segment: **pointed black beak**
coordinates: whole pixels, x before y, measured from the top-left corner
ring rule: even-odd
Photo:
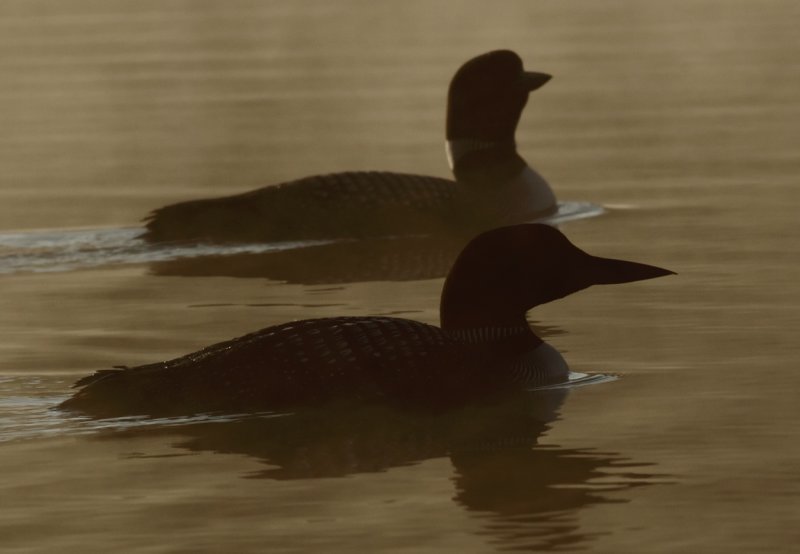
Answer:
[[[627,261],[623,260],[590,256],[589,261],[589,269],[588,274],[592,284],[613,284],[630,282],[650,279],[670,275],[675,275],[676,273],[669,270],[658,267],[640,263]]]
[[[524,89],[529,92],[538,89],[548,82],[552,77],[551,75],[544,73],[523,71],[520,76],[520,80]]]

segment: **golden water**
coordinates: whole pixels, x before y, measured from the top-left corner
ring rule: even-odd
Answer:
[[[420,440],[400,443],[379,425],[357,436],[313,437],[282,464],[257,437],[233,442],[224,435],[249,429],[223,426],[205,436],[188,425],[156,430],[88,429],[48,411],[76,377],[102,367],[159,360],[291,318],[388,313],[435,323],[441,279],[301,284],[257,278],[167,276],[157,263],[119,264],[57,272],[19,272],[0,275],[0,499],[0,552],[492,552],[505,549],[610,552],[790,552],[799,543],[800,471],[798,224],[800,152],[800,4],[789,0],[552,1],[262,1],[4,0],[0,10],[0,232],[133,227],[149,210],[176,200],[235,192],[300,176],[349,169],[380,169],[447,176],[442,144],[446,87],[454,68],[473,55],[499,47],[517,50],[530,68],[554,73],[555,80],[532,95],[517,136],[522,154],[553,183],[560,198],[604,204],[609,213],[561,228],[575,243],[589,252],[666,266],[680,275],[650,282],[591,289],[530,313],[575,370],[617,373],[619,381],[574,389],[532,451],[493,458],[477,470]]]

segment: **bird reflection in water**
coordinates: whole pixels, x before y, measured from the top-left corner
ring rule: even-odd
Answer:
[[[225,254],[180,258],[155,262],[150,265],[151,274],[162,276],[263,278],[295,284],[313,285],[320,284],[336,284],[371,281],[404,281],[440,278],[446,275],[455,259],[470,237],[445,236],[430,236],[377,238],[338,242],[256,253]]]
[[[249,455],[268,466],[245,477],[281,480],[328,478],[385,471],[448,456],[453,466],[454,501],[482,522],[479,534],[488,536],[499,548],[549,550],[591,542],[593,536],[580,530],[577,512],[591,505],[627,501],[608,494],[662,482],[664,476],[645,471],[648,464],[632,462],[620,454],[537,444],[554,422],[569,391],[564,387],[496,397],[477,405],[435,413],[405,410],[376,405],[343,405],[276,416],[251,417],[234,421],[209,422],[181,427],[149,426],[113,432],[113,438],[155,433],[183,437],[173,446],[190,451]],[[603,479],[602,487],[593,481]]]
[[[379,237],[345,240],[258,252],[238,252],[175,258],[150,262],[150,273],[160,276],[262,278],[300,285],[338,284],[373,281],[408,281],[441,278],[446,276],[457,256],[473,236],[472,234],[442,233],[434,235]],[[558,217],[542,220],[558,229],[561,224],[572,220],[599,215],[603,211],[595,206],[575,204]]]

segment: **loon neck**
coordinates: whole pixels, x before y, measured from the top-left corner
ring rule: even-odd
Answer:
[[[499,343],[507,344],[509,341],[527,348],[537,346],[542,343],[541,339],[534,334],[527,322],[524,312],[512,316],[508,316],[498,312],[493,313],[479,307],[475,310],[464,309],[464,305],[453,307],[443,297],[444,302],[441,307],[441,327],[445,334],[457,341],[470,344]]]
[[[526,324],[525,326],[510,326],[506,327],[502,326],[470,327],[450,329],[444,329],[445,333],[451,338],[457,341],[472,344],[501,341],[511,339],[527,338],[530,335],[534,335]]]
[[[476,215],[492,226],[506,225],[534,219],[556,212],[558,206],[556,197],[547,181],[524,161],[516,150],[513,138],[506,141],[485,141],[474,139],[449,139],[446,146],[449,161],[457,182],[461,185],[467,199],[475,205]]]
[[[493,150],[506,153],[516,153],[516,145],[513,137],[506,140],[488,140],[473,138],[448,139],[445,143],[446,154],[449,166],[452,171],[467,157],[475,152],[488,151]]]
[[[496,358],[496,365],[493,369],[496,378],[517,386],[534,386],[566,381],[569,374],[569,368],[559,352],[535,335],[527,324],[523,326],[502,327],[494,326],[461,328],[445,330],[445,334],[455,341],[467,345],[478,345],[488,349]]]
[[[513,137],[506,140],[495,141],[467,138],[447,139],[446,144],[446,151],[449,165],[457,181],[466,187],[479,189],[488,188],[493,188],[500,184],[508,182],[521,172],[527,165],[523,158],[517,153],[516,144]]]

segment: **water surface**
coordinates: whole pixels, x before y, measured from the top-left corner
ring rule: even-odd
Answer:
[[[800,6],[790,1],[680,0],[673,2],[447,2],[203,2],[6,0],[0,8],[0,306],[0,533],[4,552],[340,552],[495,552],[500,550],[622,552],[789,552],[800,539],[796,524],[800,484],[798,258],[800,54],[796,34]],[[517,134],[521,153],[553,183],[560,199],[605,206],[604,215],[565,223],[561,230],[586,251],[669,267],[679,276],[621,286],[596,287],[530,312],[538,331],[562,352],[574,371],[618,374],[615,382],[533,393],[527,402],[429,419],[385,413],[343,414],[321,418],[266,414],[216,419],[93,422],[51,411],[76,378],[99,368],[165,359],[268,325],[311,316],[385,314],[436,323],[443,256],[404,242],[371,266],[355,255],[337,266],[329,261],[345,247],[320,244],[259,245],[223,252],[211,248],[153,249],[135,242],[139,221],[149,210],[177,200],[232,193],[313,173],[377,169],[448,176],[442,148],[446,86],[455,67],[474,54],[501,47],[516,49],[530,68],[555,74],[554,80],[532,96]]]

